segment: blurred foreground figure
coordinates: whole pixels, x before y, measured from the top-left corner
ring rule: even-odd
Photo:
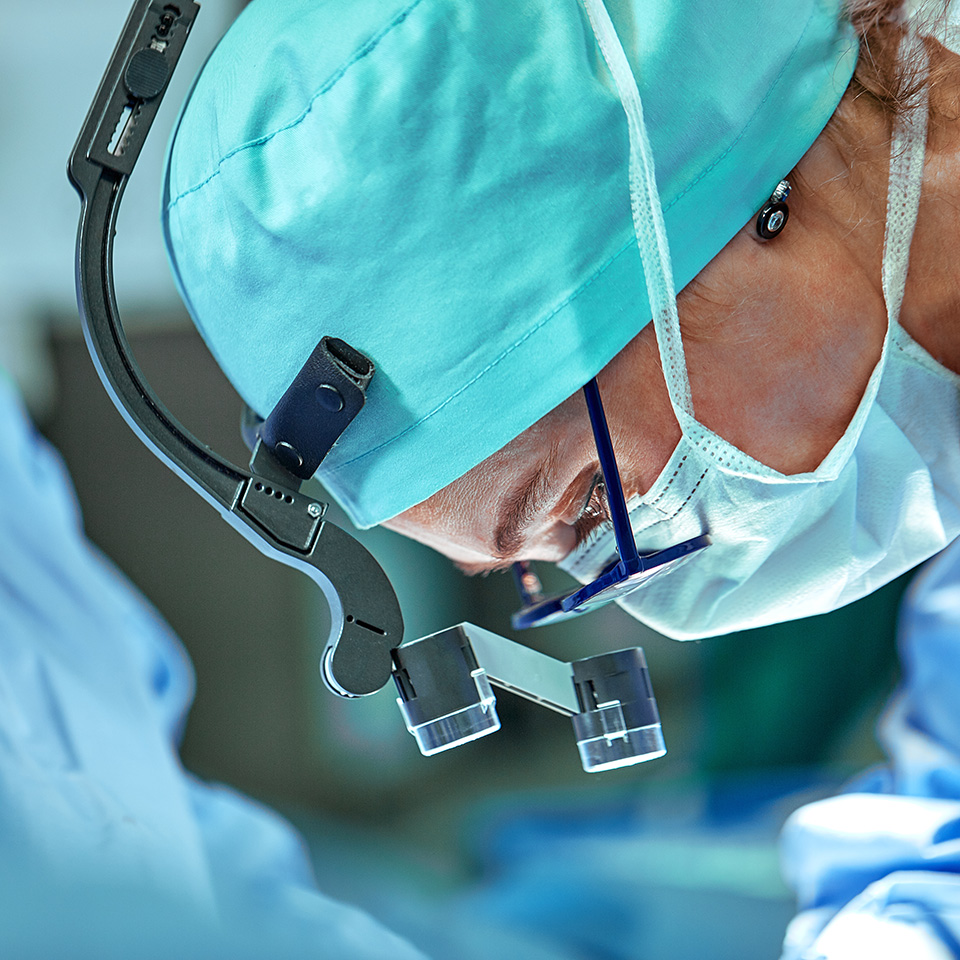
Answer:
[[[901,656],[905,673],[902,693],[893,701],[880,727],[880,738],[890,757],[891,766],[871,772],[853,783],[846,794],[802,808],[788,822],[783,836],[785,874],[799,895],[802,912],[790,928],[783,960],[851,960],[868,956],[874,960],[938,960],[960,956],[960,749],[960,545],[954,544],[929,566],[912,585],[901,614]]]
[[[360,912],[319,894],[301,840],[280,817],[227,789],[198,782],[182,769],[175,749],[193,693],[193,674],[185,652],[150,606],[85,539],[70,484],[58,456],[32,431],[11,384],[0,375],[0,955],[13,958],[146,957],[319,957],[422,960],[422,954]]]

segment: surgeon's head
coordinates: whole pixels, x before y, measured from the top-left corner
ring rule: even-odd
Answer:
[[[530,558],[560,561],[581,580],[595,576],[615,555],[598,459],[580,388],[598,376],[638,548],[651,552],[706,533],[712,545],[623,600],[630,611],[669,635],[702,636],[828,610],[865,594],[945,545],[960,529],[960,425],[956,408],[960,339],[944,322],[960,299],[945,253],[954,234],[956,132],[950,121],[927,125],[924,77],[932,70],[945,80],[933,95],[940,117],[953,107],[953,55],[900,22],[896,3],[857,4],[856,20],[872,41],[853,81],[860,43],[838,0],[722,5],[693,0],[672,3],[436,0],[327,3],[254,0],[199,77],[171,147],[163,216],[174,271],[195,321],[242,396],[263,415],[271,410],[322,335],[338,336],[369,355],[378,367],[365,409],[321,466],[320,478],[359,525],[384,524],[440,549],[471,573]],[[790,222],[772,241],[757,236],[757,212],[788,175]]]

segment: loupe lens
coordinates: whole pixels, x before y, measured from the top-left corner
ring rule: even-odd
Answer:
[[[602,718],[594,717],[592,713],[576,715],[573,719],[582,766],[586,772],[602,772],[659,758],[667,753],[660,722],[643,727],[623,730],[619,732],[602,730],[605,725]]]
[[[494,732],[500,729],[500,722],[495,707],[495,700],[487,676],[481,669],[474,674],[479,701],[449,714],[431,719],[424,720],[419,710],[410,710],[407,702],[398,697],[397,701],[408,730],[415,738],[422,755],[428,756],[447,750]]]
[[[496,700],[485,671],[479,666],[468,638],[462,629],[455,627],[404,645],[393,651],[394,663],[393,677],[399,694],[397,701],[407,728],[414,737],[422,754],[428,756],[496,732],[501,727],[495,706]]]
[[[643,651],[638,647],[576,661],[573,665],[574,682],[581,712],[571,717],[583,768],[587,772],[600,772],[655,759],[664,755],[666,750],[658,712]]]

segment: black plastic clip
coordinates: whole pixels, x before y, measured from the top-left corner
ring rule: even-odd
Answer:
[[[247,408],[244,413],[241,426],[246,444],[253,449],[258,437],[286,470],[303,480],[311,478],[326,455],[364,405],[366,389],[376,370],[371,360],[342,340],[324,336],[269,416],[263,422]]]

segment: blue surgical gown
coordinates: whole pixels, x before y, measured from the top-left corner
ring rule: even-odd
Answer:
[[[843,794],[801,808],[787,821],[782,838],[784,875],[797,892],[801,910],[788,932],[782,960],[894,960],[937,960],[960,957],[960,544],[959,540],[927,565],[911,586],[901,610],[899,637],[904,681],[880,724],[880,738],[891,763],[856,779]]]
[[[175,745],[193,692],[193,674],[183,649],[149,605],[84,537],[71,486],[58,455],[32,430],[12,386],[0,370],[0,956],[15,958],[156,957],[334,957],[346,960],[424,960],[421,953],[362,912],[324,897],[316,888],[302,841],[280,817],[230,790],[198,781],[181,768]]]

